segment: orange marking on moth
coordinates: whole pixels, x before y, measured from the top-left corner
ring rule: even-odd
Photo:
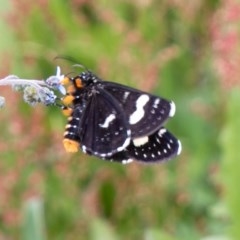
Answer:
[[[71,124],[67,124],[65,127],[65,129],[67,129],[71,128]]]
[[[82,88],[83,87],[82,82],[83,81],[79,78],[77,78],[76,80],[75,78],[75,83],[77,88]]]
[[[66,108],[62,110],[63,114],[64,115],[68,117],[71,116],[71,115],[73,111],[71,108]]]
[[[62,101],[64,105],[68,105],[72,104],[73,100],[74,100],[74,96],[72,95],[68,95],[62,99]]]
[[[63,138],[63,144],[66,151],[67,152],[73,153],[79,151],[80,144],[76,141],[65,138],[64,140]]]
[[[75,92],[75,87],[73,85],[69,85],[67,89],[67,91],[70,95],[71,94]]]
[[[69,77],[64,77],[66,78],[64,78],[59,82],[63,85],[68,85],[71,81]]]

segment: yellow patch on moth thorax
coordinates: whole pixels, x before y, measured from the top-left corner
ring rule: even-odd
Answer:
[[[78,79],[75,79],[75,83],[77,88],[82,88],[83,87],[82,80],[80,78],[76,78]]]

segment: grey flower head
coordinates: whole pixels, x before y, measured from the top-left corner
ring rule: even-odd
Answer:
[[[37,87],[36,89],[34,86],[26,86],[23,91],[23,97],[24,101],[31,105],[31,106],[35,106],[37,103],[41,102],[40,97],[38,93]]]
[[[66,90],[60,81],[64,79],[64,75],[61,75],[61,71],[60,67],[57,67],[57,70],[56,75],[51,76],[44,81],[38,80],[21,79],[14,75],[10,75],[5,78],[0,80],[0,86],[5,85],[11,85],[13,89],[19,91],[23,91],[23,100],[32,106],[34,106],[38,103],[42,103],[45,105],[52,105],[56,104],[57,97],[54,92],[53,90],[58,90],[61,94],[65,95],[66,94]],[[2,101],[2,107],[4,104],[4,99],[0,100],[0,105]]]
[[[46,79],[46,84],[50,87],[57,90],[62,94],[64,95],[66,94],[66,90],[62,84],[61,85],[61,81],[64,77],[64,75],[61,75],[61,70],[59,66],[58,65],[56,75],[52,76],[50,76],[50,77]]]
[[[54,93],[53,91],[46,87],[44,87],[40,89],[39,94],[40,101],[45,105],[50,105],[54,104],[56,99],[57,99],[57,97]]]
[[[0,97],[0,108],[3,108],[5,105],[5,98],[1,96]]]

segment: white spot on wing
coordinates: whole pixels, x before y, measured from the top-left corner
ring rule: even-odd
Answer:
[[[162,136],[166,131],[166,129],[165,128],[161,128],[158,133],[158,134],[161,138]]]
[[[169,116],[172,117],[175,115],[176,109],[175,103],[172,101],[170,103],[170,109]]]
[[[127,160],[122,160],[122,164],[127,164],[133,162],[133,159],[125,159]]]
[[[125,101],[128,97],[130,93],[131,92],[126,92],[128,91],[124,92],[124,96],[123,97]]]
[[[128,136],[122,146],[118,147],[117,150],[119,152],[123,150],[130,144],[131,138],[130,139],[131,134],[131,130],[127,130],[127,136]]]
[[[99,124],[100,127],[104,128],[108,128],[110,123],[117,117],[113,114],[110,114],[105,120],[103,124]]]
[[[136,110],[130,115],[130,119],[129,120],[130,124],[135,124],[140,121],[143,117],[144,116],[144,112],[143,108],[149,100],[149,96],[145,94],[142,95],[137,99],[136,104]]]
[[[178,148],[177,155],[179,155],[180,154],[182,150],[182,146],[180,141],[178,139]]]
[[[86,152],[86,146],[83,145],[82,148],[82,150],[85,154]]]
[[[153,107],[156,108],[157,108],[160,101],[160,99],[159,98],[155,100],[154,103]]]
[[[143,145],[148,142],[148,136],[146,136],[142,137],[133,139],[133,144],[137,147]]]

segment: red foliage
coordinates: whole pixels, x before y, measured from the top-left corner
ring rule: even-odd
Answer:
[[[43,10],[47,8],[49,1],[45,0],[32,1],[30,0],[10,0],[12,8],[12,10],[11,12],[6,14],[5,16],[9,23],[13,26],[18,27],[22,25],[22,23],[32,11],[36,6],[41,9]]]
[[[214,66],[217,72],[220,81],[223,88],[228,88],[233,87],[240,84],[240,73],[239,69],[240,61],[240,51],[239,47],[240,41],[239,27],[240,21],[240,3],[235,0],[223,0],[221,6],[215,15],[212,21],[211,31],[212,37],[213,59]]]

